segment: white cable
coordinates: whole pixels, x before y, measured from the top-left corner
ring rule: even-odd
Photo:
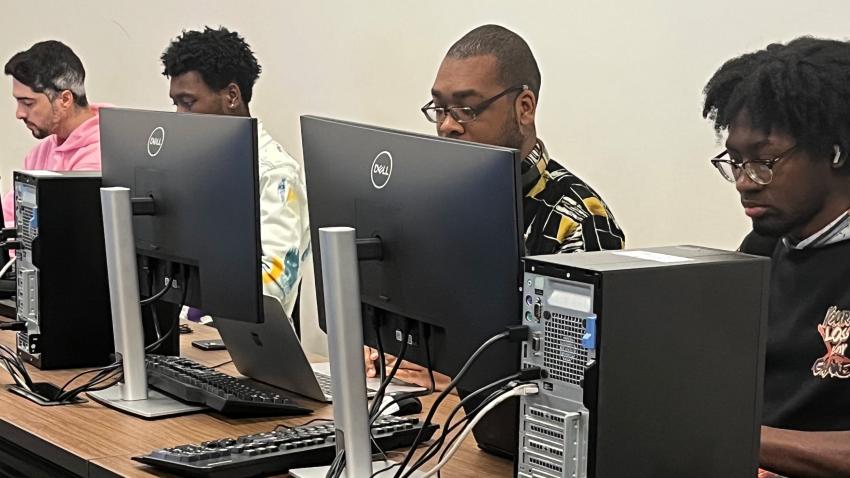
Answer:
[[[9,363],[8,359],[3,358],[2,362],[4,367],[19,387],[23,388],[27,390],[32,391],[30,387],[27,384],[24,378],[16,368]]]
[[[18,256],[16,254],[16,256],[10,259],[0,270],[0,278],[2,278],[8,271],[15,262],[17,260]]]
[[[451,459],[467,436],[481,419],[494,408],[506,400],[515,396],[537,394],[539,390],[537,384],[532,383],[519,386],[500,395],[495,399],[484,407],[464,428],[459,434],[453,445],[441,461],[433,468],[424,474],[421,478],[429,478],[433,476]]]

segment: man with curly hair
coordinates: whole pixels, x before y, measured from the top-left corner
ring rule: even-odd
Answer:
[[[262,122],[258,122],[260,229],[262,246],[263,290],[265,294],[279,299],[287,315],[291,317],[295,308],[304,264],[310,254],[310,239],[306,192],[302,168],[264,128]],[[163,74],[170,79],[170,95],[178,112],[243,116],[250,116],[249,104],[252,98],[253,87],[261,72],[261,68],[251,48],[239,34],[223,27],[216,29],[205,27],[204,31],[185,31],[171,43],[161,57],[164,68]]]
[[[705,88],[704,116],[712,119],[718,135],[726,133],[726,150],[711,160],[724,178],[736,186],[745,214],[752,219],[753,229],[741,246],[741,251],[772,257],[760,459],[763,469],[789,476],[824,477],[850,476],[850,353],[847,348],[850,331],[850,170],[847,159],[850,152],[850,42],[803,37],[729,60],[712,77]]]
[[[58,171],[101,170],[101,160],[99,142],[99,108],[105,105],[95,105],[88,102],[84,85],[85,70],[78,56],[66,45],[58,41],[51,40],[37,43],[27,50],[16,54],[5,64],[4,73],[12,78],[12,93],[17,103],[16,118],[24,122],[35,138],[41,140],[25,157],[23,169],[34,169]],[[10,227],[14,224],[13,192],[9,190],[3,199],[4,222]]]

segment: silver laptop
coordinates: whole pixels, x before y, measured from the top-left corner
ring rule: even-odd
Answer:
[[[263,296],[263,305],[265,319],[263,323],[250,323],[226,319],[214,318],[213,322],[226,346],[236,367],[240,373],[255,380],[323,402],[332,402],[330,375],[314,371],[289,320],[286,316],[279,301],[274,298]],[[367,392],[370,398],[375,395],[376,390],[369,388]]]

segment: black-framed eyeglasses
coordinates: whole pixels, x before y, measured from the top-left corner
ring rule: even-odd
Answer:
[[[727,181],[735,183],[743,170],[752,181],[760,185],[768,185],[773,179],[773,168],[776,163],[782,159],[788,157],[799,145],[795,145],[770,159],[756,159],[741,161],[733,160],[730,156],[727,149],[711,159],[711,163]]]
[[[475,106],[453,106],[443,107],[434,105],[434,100],[430,101],[420,109],[430,122],[440,124],[445,120],[448,114],[458,123],[462,124],[472,122],[484,111],[496,101],[507,94],[518,91],[524,91],[528,90],[528,85],[522,85],[509,88]]]

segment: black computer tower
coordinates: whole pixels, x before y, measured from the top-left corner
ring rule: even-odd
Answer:
[[[14,173],[14,192],[17,235],[20,246],[16,252],[17,288],[17,319],[26,323],[26,331],[18,332],[17,341],[18,354],[26,361],[42,369],[74,368],[110,364],[110,355],[114,350],[100,200],[101,173],[86,172],[24,171]]]
[[[522,397],[520,404],[519,445],[516,465],[518,477],[697,477],[752,478],[757,473],[768,294],[769,259],[693,246],[675,246],[632,251],[615,251],[529,257],[525,259],[523,322],[531,327],[531,338],[521,346],[522,366],[540,366],[547,372],[538,395]]]

